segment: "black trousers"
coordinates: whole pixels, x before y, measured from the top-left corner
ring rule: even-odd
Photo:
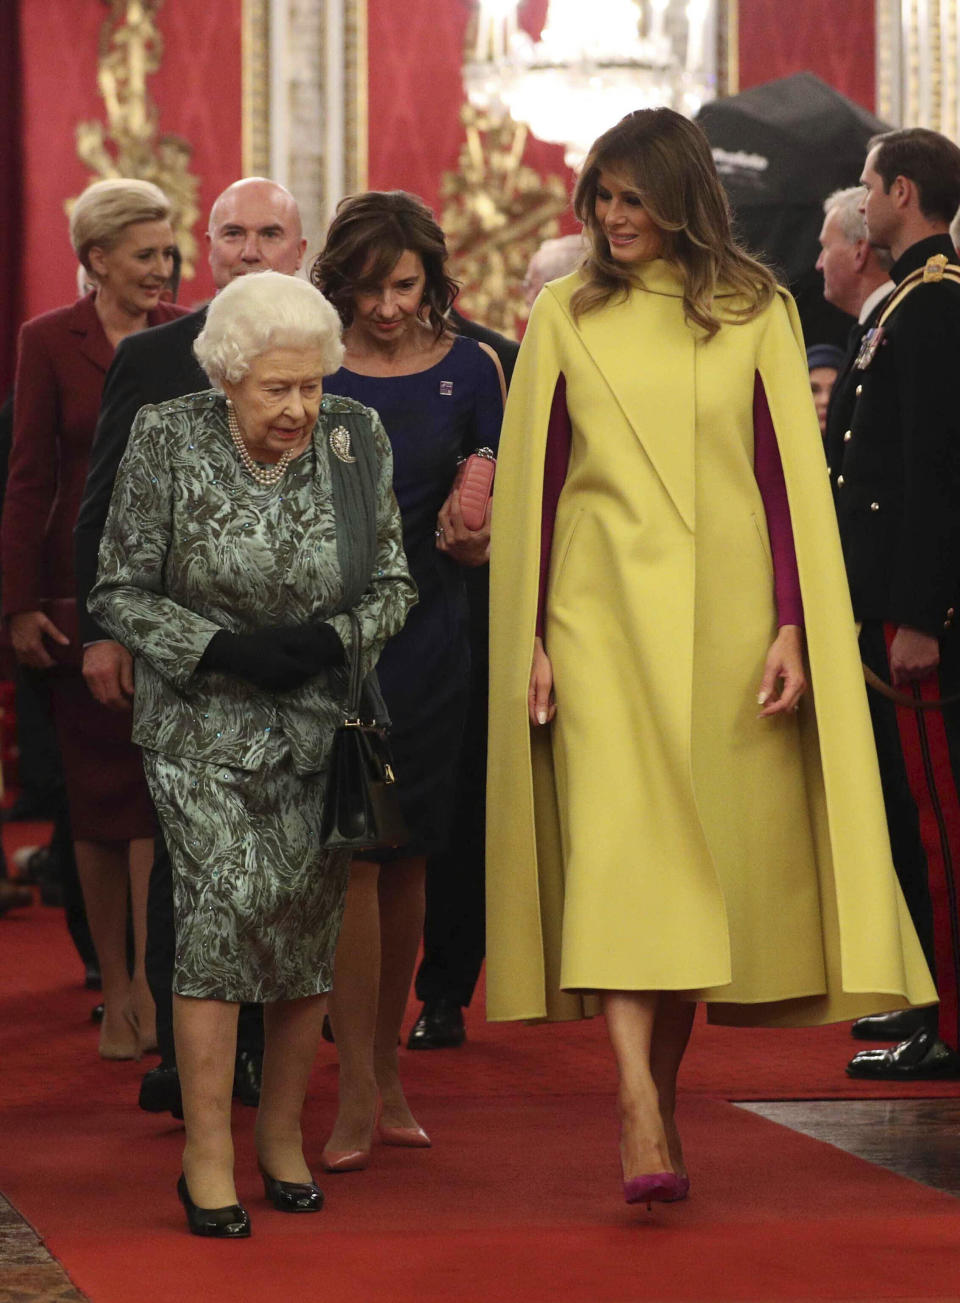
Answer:
[[[85,967],[99,969],[99,962],[89,929],[81,886],[77,870],[65,791],[61,791],[59,799],[59,808],[54,822],[50,848],[51,856],[58,874],[68,932]]]
[[[488,570],[486,566],[465,572],[470,606],[471,692],[459,764],[454,814],[449,842],[444,851],[429,858],[426,871],[426,906],[424,930],[424,956],[416,976],[415,991],[422,1003],[444,998],[469,1006],[485,955],[485,804],[487,745],[488,671]]]
[[[921,838],[917,805],[910,788],[897,717],[897,706],[868,687],[868,700],[878,759],[883,796],[894,865],[905,901],[931,972],[935,976],[933,912],[929,887],[927,857]],[[878,621],[864,621],[860,636],[860,651],[863,662],[885,682],[890,683],[889,663],[883,624]]]
[[[16,673],[17,738],[19,754],[18,769],[22,796],[30,795],[53,811],[53,829],[50,852],[56,883],[60,887],[68,932],[85,967],[98,968],[98,961],[88,926],[84,902],[75,861],[67,800],[55,730],[50,709],[48,679],[45,672],[18,665]]]
[[[38,803],[55,810],[63,795],[64,786],[56,735],[50,710],[47,676],[44,671],[18,665],[15,680],[19,782],[22,796],[35,798]]]
[[[156,1007],[158,1045],[162,1061],[170,1066],[176,1062],[173,1033],[173,1000],[172,985],[176,943],[175,934],[172,867],[162,834],[158,831],[155,838],[155,851],[149,886],[147,913],[146,975]],[[237,1050],[259,1054],[263,1052],[263,1029],[262,1006],[254,1004],[242,1004],[239,1012]]]

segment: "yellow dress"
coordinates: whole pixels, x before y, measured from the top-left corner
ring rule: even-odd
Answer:
[[[597,989],[673,989],[707,1001],[712,1020],[760,1025],[815,1024],[935,1000],[935,992],[894,875],[857,645],[826,471],[794,306],[786,293],[747,325],[728,324],[707,344],[685,323],[677,273],[660,260],[644,267],[644,287],[575,323],[568,305],[579,275],[549,284],[535,304],[513,380],[500,447],[493,525],[491,588],[491,695],[487,862],[487,1001],[491,1019],[570,1018],[594,1011]],[[753,470],[753,398],[756,372],[764,384],[783,462],[804,604],[811,688],[796,716],[758,720],[756,694],[777,622],[765,513]],[[551,399],[562,372],[572,430],[571,461],[557,511],[547,593],[546,647],[553,663],[558,712],[551,727],[530,729],[526,702],[537,606],[544,450]]]

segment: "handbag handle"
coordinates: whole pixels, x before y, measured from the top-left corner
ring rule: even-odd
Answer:
[[[350,663],[349,683],[346,707],[346,723],[359,726],[360,720],[361,674],[361,643],[362,639],[360,621],[355,611],[351,610],[347,613],[350,621],[352,634],[352,653]]]

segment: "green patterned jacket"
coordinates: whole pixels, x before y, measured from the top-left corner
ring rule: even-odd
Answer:
[[[349,649],[351,635],[338,556],[331,484],[330,433],[366,421],[375,439],[377,474],[376,560],[368,584],[355,608],[361,622],[364,674],[375,665],[385,641],[400,629],[417,596],[403,550],[400,519],[392,487],[392,454],[378,414],[351,399],[324,395],[310,450],[292,463],[280,485],[263,489],[243,468],[228,433],[224,396],[210,390],[140,409],[119,469],[100,549],[98,578],[89,598],[89,610],[136,658],[133,741],[151,750],[249,769],[260,768],[270,731],[285,731],[298,773],[323,770],[334,729],[342,720],[346,676],[342,670],[325,670],[291,693],[269,693],[227,674],[194,671],[209,641],[221,628],[240,633],[263,627],[328,619]]]

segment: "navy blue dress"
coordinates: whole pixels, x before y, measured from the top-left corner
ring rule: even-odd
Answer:
[[[411,839],[400,855],[430,855],[444,847],[448,833],[469,688],[470,659],[467,606],[463,568],[434,546],[437,516],[450,491],[460,459],[482,445],[497,449],[503,412],[499,374],[492,358],[474,340],[457,336],[445,358],[429,369],[408,376],[372,377],[341,369],[324,381],[324,392],[354,398],[379,412],[391,443],[394,460],[394,487],[402,519],[404,547],[420,597],[401,632],[388,643],[376,668],[392,723],[391,738],[400,795]]]

